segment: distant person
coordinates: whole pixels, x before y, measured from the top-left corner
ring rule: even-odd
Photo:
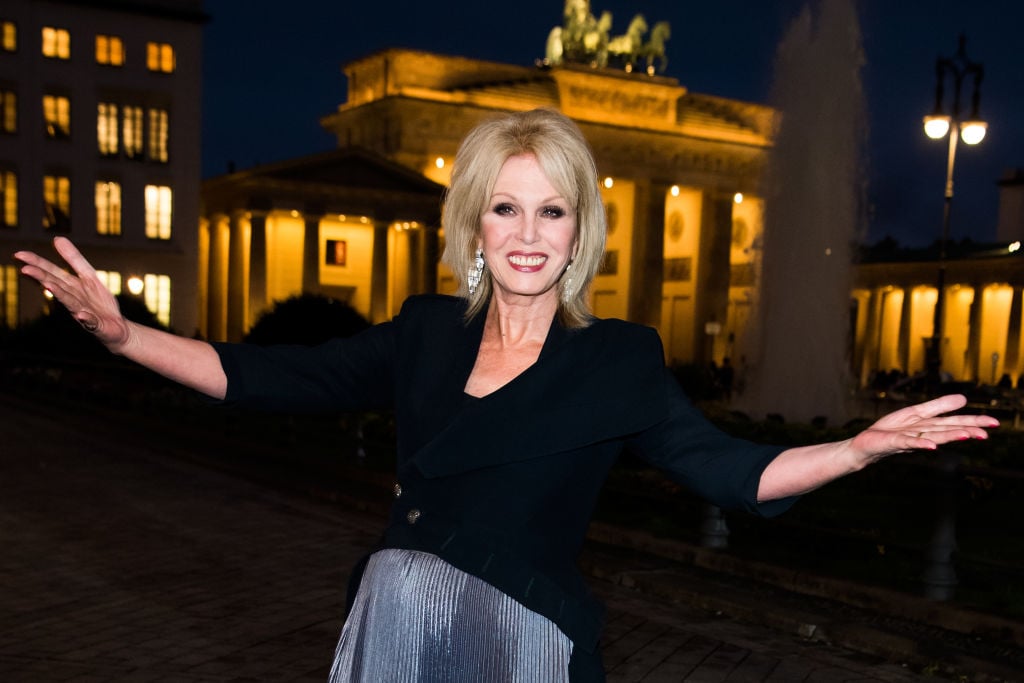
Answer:
[[[786,449],[729,437],[703,418],[665,367],[662,346],[654,329],[622,321],[597,319],[589,312],[587,291],[603,258],[606,221],[595,164],[581,131],[565,116],[544,108],[486,120],[469,133],[458,150],[443,212],[446,241],[444,259],[460,282],[459,295],[409,297],[397,317],[354,336],[313,347],[275,347],[201,342],[126,321],[91,265],[66,238],[55,238],[54,246],[74,275],[33,252],[17,252],[24,273],[50,291],[108,349],[217,400],[266,410],[347,412],[371,408],[393,408],[397,425],[397,480],[389,523],[375,551],[353,573],[354,596],[336,651],[331,681],[600,681],[605,678],[598,648],[603,612],[574,565],[602,484],[617,457],[626,449],[646,459],[713,504],[763,515],[779,514],[798,496],[895,453],[971,438],[984,439],[997,420],[980,415],[948,415],[966,405],[963,396],[947,396],[892,412],[850,440]]]

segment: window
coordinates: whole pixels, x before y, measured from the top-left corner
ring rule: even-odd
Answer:
[[[7,52],[17,52],[17,27],[14,22],[5,20],[0,23],[0,50]]]
[[[96,274],[98,278],[111,293],[116,296],[122,293],[122,277],[120,273],[111,271],[97,270]]]
[[[45,57],[64,60],[70,60],[70,34],[68,30],[51,27],[43,27],[42,32],[42,53]]]
[[[118,106],[113,103],[100,102],[98,105],[97,126],[98,152],[104,156],[116,156],[119,150],[118,121]]]
[[[45,131],[47,136],[56,139],[70,137],[70,102],[68,97],[55,95],[43,95],[43,108],[45,124]]]
[[[121,38],[116,36],[100,35],[96,35],[96,61],[98,64],[115,66],[123,66],[125,56],[123,42]]]
[[[96,222],[97,233],[104,235],[121,235],[121,186],[118,182],[98,181],[95,188]]]
[[[146,306],[163,325],[170,327],[170,296],[171,292],[170,277],[166,275],[145,274],[144,279],[144,298]]]
[[[125,155],[129,158],[140,158],[143,153],[143,111],[141,107],[125,106],[123,109],[123,135],[122,135],[124,151]]]
[[[164,162],[168,162],[168,126],[169,116],[167,110],[157,109],[149,109],[148,133],[149,151],[148,150],[149,159],[153,161]]]
[[[175,69],[175,55],[173,47],[169,44],[165,43],[148,42],[147,45],[147,68],[152,72],[172,73]]]
[[[0,90],[0,132],[5,133],[13,133],[17,132],[17,96],[15,92],[10,90]]]
[[[170,187],[166,186],[146,185],[145,190],[145,233],[148,238],[168,240],[171,236],[172,192]]]
[[[17,323],[18,277],[18,266],[1,265],[0,270],[0,324],[10,329],[16,328]]]
[[[18,204],[17,175],[12,171],[0,171],[0,228],[16,228],[18,224]]]
[[[43,228],[50,231],[65,233],[70,231],[70,178],[63,175],[45,175],[43,181],[44,210],[43,217]]]

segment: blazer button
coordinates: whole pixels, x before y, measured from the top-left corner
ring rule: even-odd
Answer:
[[[393,494],[396,499],[401,497],[403,492],[402,488],[400,484],[396,482],[393,487]]]
[[[421,516],[421,511],[416,508],[409,510],[406,516],[407,520],[410,525],[415,524]]]

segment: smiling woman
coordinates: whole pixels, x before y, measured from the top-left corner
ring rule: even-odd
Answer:
[[[447,238],[444,260],[457,275],[474,271],[476,251],[484,247],[480,233],[482,225],[504,225],[506,230],[517,224],[530,231],[543,226],[545,236],[555,227],[571,225],[573,242],[570,254],[572,275],[563,275],[565,264],[544,264],[543,274],[561,282],[560,302],[557,308],[560,320],[570,327],[584,327],[591,321],[586,286],[600,267],[605,245],[606,217],[598,186],[598,174],[588,143],[573,121],[553,110],[539,109],[513,117],[503,116],[487,120],[467,135],[458,152],[445,203],[443,220]],[[490,278],[483,278],[477,291],[470,292],[467,282],[459,292],[469,299],[468,317],[474,316],[489,302],[492,292]],[[506,255],[495,260],[484,253],[484,266],[493,272],[499,261],[511,268]],[[535,268],[540,254],[535,254],[532,266],[518,254],[519,268]],[[518,202],[519,195],[534,202],[529,208]],[[535,240],[537,235],[526,235],[526,240]],[[534,215],[522,215],[528,208]]]
[[[552,302],[552,310],[557,307],[558,295],[554,288],[570,266],[576,245],[575,209],[550,185],[535,156],[527,154],[511,157],[505,161],[495,183],[490,206],[481,218],[479,246],[486,267],[490,270],[495,296],[504,300],[507,305],[513,304],[516,297],[541,297]],[[563,297],[571,300],[572,290],[563,284]]]

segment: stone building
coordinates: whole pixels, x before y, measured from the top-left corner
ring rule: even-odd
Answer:
[[[5,0],[0,6],[0,250],[7,254],[26,247],[47,253],[54,235],[67,235],[82,247],[113,292],[133,287],[161,322],[189,335],[198,328],[196,300],[196,226],[199,221],[201,40],[205,20],[201,0],[129,0],[122,2],[78,0]],[[37,317],[46,305],[39,288],[22,285],[13,262],[0,263],[0,325],[7,327]]]
[[[397,196],[374,205],[357,191],[346,201],[324,201],[331,192],[324,183],[305,186],[299,180],[324,158],[289,164],[290,186],[271,178],[281,170],[259,168],[214,179],[204,184],[204,214],[200,239],[201,271],[209,274],[200,286],[208,306],[205,331],[213,337],[237,338],[274,299],[306,289],[334,292],[341,282],[355,308],[375,322],[392,316],[404,295],[416,291],[453,291],[453,278],[435,263],[445,236],[436,216],[458,142],[478,121],[501,112],[553,106],[575,120],[591,143],[602,178],[609,225],[606,259],[590,293],[597,316],[626,318],[653,325],[662,332],[668,361],[689,362],[727,353],[727,341],[745,322],[753,283],[752,247],[761,229],[763,206],[757,191],[774,121],[774,111],[765,106],[692,93],[671,78],[570,64],[524,67],[402,49],[387,49],[347,64],[348,98],[321,122],[337,138],[339,155],[358,150],[363,162],[391,169],[396,191],[431,196],[431,201],[404,206]],[[266,249],[285,223],[295,236],[288,249]],[[344,244],[346,264],[330,262],[338,241]],[[276,273],[289,273],[287,284],[269,286]]]
[[[1024,190],[1024,170],[1010,170],[1000,181],[996,244],[950,245],[946,261],[939,260],[936,249],[897,252],[858,265],[852,299],[854,304],[853,369],[862,386],[868,382],[874,372],[896,370],[910,377],[924,372],[926,348],[933,335],[939,267],[945,267],[941,356],[943,372],[954,381],[992,385],[1007,381],[1018,389],[1024,369],[1024,339],[1022,335],[1022,314],[1024,310]]]

